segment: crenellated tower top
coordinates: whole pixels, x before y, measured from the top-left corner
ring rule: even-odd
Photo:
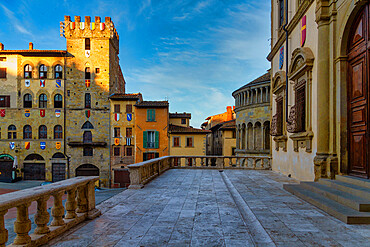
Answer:
[[[83,23],[80,16],[75,16],[73,22],[70,16],[65,16],[63,22],[60,22],[60,30],[61,36],[67,39],[80,38],[108,38],[112,40],[114,45],[118,49],[119,40],[119,36],[113,22],[110,17],[105,17],[105,21],[103,23],[100,17],[95,16],[95,22],[91,22],[91,16],[85,16],[85,20]]]

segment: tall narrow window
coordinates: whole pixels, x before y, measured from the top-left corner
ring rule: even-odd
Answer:
[[[283,110],[283,98],[281,97],[276,100],[277,108],[276,107],[277,120],[277,135],[282,135],[283,133],[283,117],[284,119]]]
[[[148,109],[147,112],[147,120],[148,122],[157,121],[155,120],[156,118],[155,113],[155,109]]]
[[[86,143],[92,143],[92,135],[91,131],[85,131],[83,135],[83,142]]]
[[[126,128],[126,137],[132,137],[132,128]]]
[[[91,147],[84,147],[83,150],[83,156],[93,156],[93,148]]]
[[[47,78],[47,67],[45,65],[41,65],[39,69],[39,77],[40,79],[44,79]]]
[[[30,125],[25,125],[23,129],[23,139],[32,139],[32,129]]]
[[[114,147],[114,156],[120,156],[120,147]]]
[[[47,96],[45,94],[41,94],[39,97],[39,108],[47,108]]]
[[[90,38],[85,38],[85,50],[90,50]]]
[[[63,106],[63,104],[62,95],[58,94],[57,93],[54,97],[54,108],[62,108]]]
[[[32,98],[31,94],[25,94],[24,97],[24,103],[23,101],[24,108],[32,108]]]
[[[133,148],[131,147],[126,147],[126,156],[132,156],[133,154]]]
[[[85,70],[85,79],[91,79],[91,76],[90,67],[86,67]]]
[[[131,104],[127,104],[126,107],[126,113],[132,113],[132,105]]]
[[[186,140],[186,147],[193,147],[193,137],[187,137]]]
[[[47,139],[47,127],[45,125],[41,125],[39,128],[39,139]]]
[[[28,79],[31,78],[32,78],[32,66],[28,64],[26,66],[25,64],[24,71],[24,78]]]
[[[16,133],[16,129],[15,125],[10,125],[8,128],[8,139],[16,139],[17,137]]]
[[[114,107],[114,112],[116,113],[120,113],[120,105],[119,104],[115,104]]]
[[[7,77],[7,69],[5,68],[0,68],[0,79],[6,79]]]
[[[296,121],[297,126],[296,127],[296,131],[299,132],[304,132],[305,130],[305,119],[306,121],[305,112],[305,83],[298,88],[296,88],[296,104],[295,104],[297,116]]]
[[[91,97],[90,93],[86,93],[85,96],[85,108],[91,108]]]
[[[173,147],[180,147],[180,137],[173,137]]]
[[[54,128],[54,139],[62,139],[63,137],[63,133],[62,126],[60,125],[56,125]]]
[[[279,27],[283,25],[284,25],[284,0],[279,0]]]
[[[159,132],[157,131],[144,131],[143,134],[143,147],[146,148],[159,148]]]
[[[120,127],[115,127],[114,130],[114,137],[120,137]]]
[[[10,96],[4,95],[6,96],[2,95],[4,96],[0,96],[0,107],[10,107]]]
[[[63,75],[63,67],[61,65],[57,65],[55,66],[54,77],[56,79],[62,79]]]

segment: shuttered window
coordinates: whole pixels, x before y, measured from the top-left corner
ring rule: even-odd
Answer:
[[[146,148],[159,148],[159,132],[157,131],[144,131],[143,134],[143,147]]]
[[[114,130],[114,137],[120,137],[120,127],[115,127]]]
[[[6,68],[0,68],[0,78],[2,79],[6,79],[7,77]]]
[[[115,104],[114,107],[114,112],[116,113],[120,113],[120,105],[119,104]]]
[[[10,107],[10,96],[0,96],[0,107]]]
[[[132,113],[132,105],[131,104],[127,104],[126,107],[126,113]]]
[[[296,109],[296,125],[297,123],[296,130],[297,132],[301,132],[305,131],[305,119],[306,121],[305,114],[306,116],[305,111],[305,84],[303,84],[303,85],[296,89],[296,105],[295,103]]]
[[[173,137],[173,146],[176,147],[180,147],[180,137]]]
[[[114,156],[120,156],[120,147],[114,147]]]
[[[147,112],[147,121],[149,122],[156,121],[155,118],[155,109],[148,109]]]

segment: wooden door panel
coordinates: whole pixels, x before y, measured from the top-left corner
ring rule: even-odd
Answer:
[[[364,131],[360,131],[362,132],[357,132],[351,135],[351,139],[352,149],[353,150],[350,155],[351,155],[351,171],[356,173],[365,174],[366,174],[366,169],[367,163],[366,165],[367,153],[366,136],[366,132]]]

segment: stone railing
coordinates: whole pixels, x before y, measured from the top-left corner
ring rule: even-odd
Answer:
[[[27,189],[6,194],[0,195],[0,247],[4,247],[8,239],[8,231],[5,227],[4,216],[9,209],[16,208],[17,212],[16,220],[14,223],[14,230],[16,236],[11,246],[38,246],[46,243],[51,239],[57,236],[76,225],[85,220],[94,218],[100,215],[100,211],[95,208],[95,183],[100,177],[77,177],[74,178],[43,186]],[[33,234],[29,234],[31,227],[31,221],[29,217],[28,209],[33,201],[37,201],[37,212],[34,216],[36,227]],[[53,206],[51,210],[52,220],[48,226],[50,215],[47,209],[47,201],[52,195],[53,199]],[[62,199],[64,194],[68,195],[67,196],[64,209]]]
[[[271,168],[271,158],[268,156],[246,156],[242,157],[234,156],[167,156],[158,158],[139,163],[128,165],[130,176],[130,184],[129,189],[138,189],[143,188],[145,184],[165,171],[172,168],[179,169],[251,169],[255,169],[266,170]]]

